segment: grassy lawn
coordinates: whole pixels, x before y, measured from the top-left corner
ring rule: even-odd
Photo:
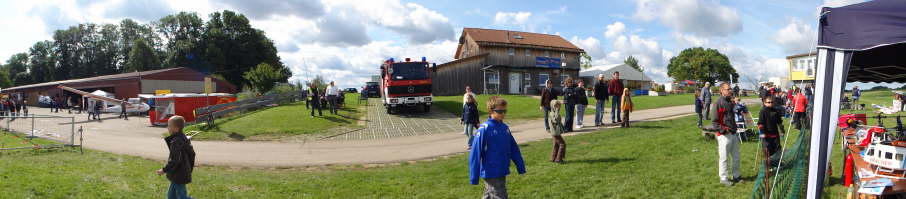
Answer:
[[[746,181],[730,188],[718,183],[716,141],[702,138],[694,124],[695,117],[685,117],[679,119],[635,124],[633,129],[609,129],[589,134],[565,137],[569,147],[566,164],[561,165],[548,162],[551,145],[548,139],[520,145],[526,161],[528,173],[522,176],[514,174],[508,178],[510,195],[514,198],[749,198],[752,191],[754,176],[754,157],[758,142],[744,142],[741,146],[741,172]],[[188,189],[193,197],[202,198],[472,198],[480,196],[484,187],[468,185],[467,159],[464,153],[432,161],[396,164],[373,168],[356,165],[282,169],[256,169],[209,166],[197,168]],[[88,150],[84,155],[66,151],[30,152],[0,152],[0,180],[0,195],[12,198],[158,198],[164,196],[168,183],[164,178],[152,173],[164,163],[140,158]],[[828,189],[830,194],[840,194],[843,189],[837,184]]]
[[[310,117],[310,109],[306,108],[304,102],[296,102],[280,106],[267,108],[216,120],[212,128],[201,125],[190,125],[185,131],[199,130],[204,132],[194,138],[200,140],[267,140],[276,139],[287,136],[318,133],[334,127],[346,125],[357,125],[357,121],[365,112],[364,106],[360,106],[358,99],[358,94],[347,94],[345,100],[345,106],[338,111],[340,115],[331,115],[327,109],[322,109],[323,117]]]
[[[543,113],[539,110],[540,102],[540,98],[535,98],[531,96],[521,95],[499,95],[508,101],[508,110],[516,110],[508,112],[508,118],[515,119],[534,119],[543,117]],[[632,98],[636,110],[650,109],[673,106],[686,105],[692,105],[694,102],[693,94],[676,94],[665,96],[636,96]],[[462,112],[462,96],[437,96],[434,103],[437,107],[460,116]],[[479,110],[482,116],[487,114],[486,101],[491,95],[477,95],[477,99]],[[588,97],[589,104],[585,112],[587,114],[594,114],[594,108],[596,101],[593,97]],[[609,110],[611,105],[610,101],[605,102],[605,110]]]

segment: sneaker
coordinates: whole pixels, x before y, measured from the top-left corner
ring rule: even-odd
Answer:
[[[734,183],[732,181],[722,180],[719,182],[727,187],[729,187],[733,186]]]
[[[734,183],[739,183],[744,182],[743,178],[742,180],[741,177],[737,177],[732,180]]]

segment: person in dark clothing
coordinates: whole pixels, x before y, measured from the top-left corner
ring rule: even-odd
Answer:
[[[311,116],[313,119],[316,109],[318,112],[318,116],[323,116],[323,115],[321,111],[320,94],[317,87],[313,84],[311,86],[310,84],[311,100],[311,109]]]
[[[310,102],[308,98],[308,90],[304,89],[303,89],[300,91],[302,100],[306,103],[305,104],[306,109],[310,109],[310,105],[309,102]]]
[[[765,157],[770,157],[782,148],[779,143],[779,139],[785,132],[783,125],[783,111],[774,106],[775,97],[767,96],[762,98],[763,106],[759,114],[758,126],[759,132],[759,136],[765,144],[763,146],[767,152]]]
[[[732,87],[733,91],[732,89],[733,93],[733,96],[737,97],[741,94],[740,93],[739,94],[740,90],[738,86],[738,84],[736,85],[734,85],[733,89]]]
[[[705,118],[705,120],[711,120],[711,116],[712,108],[711,110],[712,98],[712,94],[710,84],[710,82],[705,82],[704,86],[705,87],[701,88],[701,93],[700,97],[703,105],[703,111]]]
[[[701,93],[701,91],[696,89],[694,93],[695,101],[695,112],[697,113],[698,119],[697,125],[700,129],[703,125],[703,113],[702,115],[703,109],[703,104],[700,97]]]
[[[169,151],[168,161],[164,167],[155,172],[159,175],[166,174],[167,179],[171,182],[167,194],[170,199],[176,198],[181,199],[190,199],[186,189],[186,184],[192,183],[192,173],[194,169],[196,154],[190,140],[183,132],[185,121],[183,117],[177,115],[169,118],[167,128],[170,134],[164,140],[168,147]]]
[[[573,122],[575,114],[575,107],[578,102],[576,92],[576,87],[572,78],[568,77],[565,82],[565,86],[563,89],[562,93],[564,97],[565,105],[565,119],[563,123],[564,132],[573,132]]]
[[[603,119],[604,113],[604,104],[607,100],[609,96],[608,87],[603,74],[599,74],[597,81],[595,81],[593,94],[596,100],[595,121],[595,126],[600,126],[604,123]]]
[[[474,136],[474,131],[478,128],[479,122],[479,114],[476,101],[471,95],[467,96],[466,104],[464,105],[463,112],[461,119],[461,124],[464,125],[464,133],[468,138],[467,146],[470,151],[473,140]]]
[[[578,79],[578,86],[574,90],[576,95],[575,99],[577,100],[576,111],[576,128],[580,130],[583,126],[584,116],[585,110],[588,104],[588,98],[586,93],[586,89],[584,86],[584,82],[580,79]]]
[[[127,117],[126,109],[128,104],[127,102],[127,98],[123,98],[120,105],[121,109],[120,114],[118,117],[119,118],[123,118],[124,120],[128,120],[128,115]]]
[[[619,72],[615,72],[612,74],[612,78],[608,84],[608,93],[612,96],[611,105],[611,116],[612,123],[622,122],[621,115],[621,100],[623,93],[624,87],[621,80],[619,78]]]
[[[555,100],[557,99],[558,93],[552,86],[552,82],[549,78],[545,83],[545,88],[542,89],[541,94],[541,102],[540,107],[541,109],[544,113],[545,125],[545,130],[549,131],[550,130],[550,126],[549,122],[547,122],[549,118],[549,113],[551,108],[550,105],[550,101]]]
[[[104,106],[102,101],[98,100],[95,103],[94,109],[95,115],[94,113],[95,120],[100,120],[100,117],[101,111],[103,107]]]

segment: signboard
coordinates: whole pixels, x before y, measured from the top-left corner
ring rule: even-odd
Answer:
[[[553,68],[561,68],[561,60],[560,58],[540,57],[536,57],[536,67]]]
[[[171,92],[171,90],[155,90],[155,95],[159,95],[170,94]]]
[[[204,80],[204,92],[208,94],[213,92],[214,91],[213,86],[212,78],[210,77],[205,77]]]

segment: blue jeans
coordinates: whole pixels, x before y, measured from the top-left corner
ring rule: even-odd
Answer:
[[[573,130],[573,122],[575,114],[575,104],[566,104],[565,109],[565,119],[563,123],[564,132],[572,132]]]
[[[474,129],[474,124],[470,124],[466,123],[465,125],[464,123],[464,134],[467,135],[468,139],[468,141],[467,146],[471,147],[473,140],[474,136],[474,132],[475,128]]]
[[[167,198],[170,199],[191,199],[187,192],[186,185],[184,184],[177,184],[171,183],[168,190],[167,194]]]
[[[603,124],[604,108],[604,100],[596,100],[595,120],[595,125],[599,125]]]
[[[613,123],[620,122],[622,121],[620,113],[621,113],[621,96],[614,96],[612,97],[611,114],[611,119]]]
[[[585,109],[587,105],[577,104],[576,107],[576,125],[579,126],[583,126],[584,115]]]
[[[543,108],[544,122],[545,120],[544,126],[545,124],[545,130],[548,131],[550,130],[549,121],[549,116],[550,108],[545,107],[541,107]]]

